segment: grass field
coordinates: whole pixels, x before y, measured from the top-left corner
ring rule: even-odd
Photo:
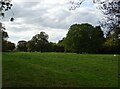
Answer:
[[[87,54],[83,54],[63,53],[27,53],[19,52],[17,53],[3,53],[3,87],[42,87],[46,86],[50,87],[54,86],[61,87],[117,87],[118,85],[118,60],[117,56],[109,55]]]

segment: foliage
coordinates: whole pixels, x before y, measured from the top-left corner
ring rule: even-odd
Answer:
[[[2,42],[3,43],[0,43],[1,46],[2,44],[2,49],[3,53],[5,51],[13,51],[15,48],[15,44],[9,41],[7,41],[8,36],[9,37],[7,32],[3,30],[6,30],[5,25],[4,27],[2,23],[0,23],[0,35],[2,35],[2,40],[1,38]]]
[[[7,32],[4,30],[6,30],[5,25],[4,27],[2,23],[0,23],[0,34],[2,35],[2,39],[4,39],[4,40],[9,37]]]
[[[48,35],[44,32],[40,32],[40,34],[35,34],[37,35],[33,36],[33,38],[29,41],[28,42],[26,46],[27,46],[27,51],[33,51],[44,52],[48,50],[49,43],[48,40]]]
[[[18,42],[17,47],[18,50],[21,51],[27,52],[27,45],[26,47],[27,43],[27,42],[23,40],[22,40]]]
[[[85,2],[85,0],[78,0],[74,1],[76,0],[71,0],[70,2],[71,6],[69,10],[74,10],[78,8],[80,8],[81,4]],[[99,4],[103,1],[101,0],[92,0],[94,4],[95,3],[99,3]]]
[[[0,0],[0,16],[4,17],[5,16],[5,12],[9,10],[11,10],[12,14],[14,15],[14,14],[11,8],[12,8],[13,4],[11,4],[11,0]],[[14,21],[13,15],[10,20],[10,21]]]
[[[11,42],[6,40],[2,40],[2,51],[4,52],[9,51],[13,51],[15,48],[15,44]]]
[[[119,55],[120,51],[120,37],[119,39],[118,34],[120,34],[120,30],[118,29],[119,30],[112,31],[106,39],[104,46],[106,51],[106,53],[118,53]]]
[[[68,32],[67,36],[64,41],[65,49],[67,51],[75,52],[80,53],[97,53],[101,46],[104,40],[103,33],[101,29],[99,28],[101,27],[95,27],[95,29],[92,25],[85,23],[87,24],[75,24],[70,27]]]
[[[59,44],[58,42],[58,44],[50,42],[49,45],[50,45],[49,48],[49,52],[64,52],[64,46]]]
[[[35,46],[34,41],[30,41],[32,40],[28,41],[26,47],[27,47],[27,51],[30,52],[34,52],[35,50]]]
[[[106,1],[101,1],[99,7],[99,8],[103,13],[105,16],[104,18],[106,18],[101,22],[101,26],[106,29],[106,32],[109,36],[109,34],[112,30],[116,30],[116,29],[120,28],[120,1],[119,0],[115,0],[109,1],[111,0],[104,0]]]
[[[106,36],[107,34],[108,36],[111,31],[116,29],[120,27],[120,1],[118,0],[93,0],[93,3],[98,4],[98,5],[97,9],[98,7],[100,11],[101,10],[104,15],[104,20],[100,22],[101,27],[103,27],[106,32],[105,31]],[[77,2],[73,1],[70,1],[71,5],[70,10],[74,10],[78,8],[80,8],[81,4],[86,0],[78,0]]]
[[[0,48],[2,44],[2,51],[13,51],[14,48],[15,48],[15,44],[14,43],[12,43],[10,41],[7,41],[7,38],[8,38],[8,33],[5,31],[6,30],[2,23],[0,22],[0,35],[2,35],[2,37],[0,37],[0,38],[3,38],[0,40]],[[13,11],[11,9],[12,8],[11,0],[0,0],[0,17],[2,17],[2,18],[5,17],[5,13],[6,11],[11,10],[12,13],[13,13],[14,16],[14,14]],[[13,15],[11,18],[10,21],[14,21]],[[1,41],[2,40],[2,42]],[[0,49],[1,49],[1,48]],[[0,51],[1,51],[1,50]]]

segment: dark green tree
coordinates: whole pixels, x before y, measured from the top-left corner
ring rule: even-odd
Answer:
[[[93,3],[97,4],[99,6],[97,8],[103,13],[104,17],[102,18],[106,18],[104,20],[100,22],[101,27],[105,29],[103,30],[107,32],[104,33],[107,35],[109,35],[112,30],[117,30],[115,29],[120,28],[120,24],[119,26],[120,22],[120,0],[93,0]],[[71,6],[70,10],[75,10],[76,8],[80,8],[81,4],[86,0],[80,0],[76,1],[76,2],[71,0]]]
[[[15,48],[15,44],[9,41],[7,41],[7,51],[13,51]]]
[[[8,35],[6,31],[5,33],[6,28],[5,30],[5,25],[4,27],[2,23],[0,23],[0,37],[1,35],[0,40],[0,45],[1,51],[7,51],[7,41]]]
[[[106,50],[105,53],[114,53],[115,55],[115,53],[119,54],[120,52],[120,38],[118,34],[120,34],[120,30],[118,29],[119,30],[112,31],[109,35],[109,37],[108,35],[104,44],[104,49]]]
[[[64,41],[65,50],[67,51],[79,53],[97,53],[100,49],[104,39],[102,29],[101,31],[100,27],[95,27],[95,28],[91,25],[86,23],[84,24],[75,24],[70,27],[68,32],[67,36]]]
[[[15,44],[9,41],[5,40],[3,40],[2,45],[2,51],[5,52],[9,52],[14,50],[15,48]]]
[[[35,50],[35,42],[31,40],[29,42],[28,40],[26,47],[27,47],[27,51],[30,52],[34,52]]]
[[[40,32],[40,34],[37,34],[34,36],[33,37],[29,42],[28,40],[27,47],[28,51],[33,51],[44,52],[48,51],[49,47],[48,36],[45,32]]]
[[[2,49],[2,51],[13,51],[15,48],[15,44],[9,41],[7,41],[8,36],[9,37],[7,32],[4,30],[6,30],[5,26],[2,25],[4,24],[0,23],[0,33],[1,37],[0,41],[0,45]]]
[[[23,40],[19,41],[17,44],[17,48],[19,51],[23,51],[26,52],[27,50],[27,42]]]
[[[49,44],[50,46],[49,47],[49,51],[52,52],[64,52],[64,46],[58,43],[54,43],[50,42]]]
[[[6,41],[6,38],[8,38],[8,35],[6,31],[4,31],[5,29],[0,21],[0,51],[7,51],[7,46],[4,46],[7,45],[7,42],[9,46],[10,44],[13,45],[14,43],[13,44],[11,43]],[[11,10],[12,13],[13,13],[12,17],[10,18],[10,21],[13,21],[14,20],[13,15],[14,15],[13,11],[11,10],[12,4],[11,4],[11,0],[0,0],[0,17],[3,18],[5,17],[5,13],[6,11]],[[12,45],[11,47],[13,47]],[[13,49],[11,48],[11,49]],[[14,46],[15,46],[15,45]]]
[[[0,34],[2,35],[2,39],[4,39],[4,40],[9,37],[7,32],[4,30],[6,30],[5,25],[4,27],[2,23],[0,23]]]

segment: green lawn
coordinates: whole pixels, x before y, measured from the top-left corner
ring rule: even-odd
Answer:
[[[51,86],[64,87],[117,87],[118,85],[118,56],[109,55],[87,54],[83,54],[63,53],[27,53],[19,52],[17,53],[3,53],[3,66],[2,64],[3,70],[3,87],[42,87],[46,86],[51,87]]]

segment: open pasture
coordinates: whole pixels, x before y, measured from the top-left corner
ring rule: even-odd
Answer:
[[[26,52],[15,52],[11,53],[3,53],[2,65],[3,71],[2,70],[3,76],[2,74],[3,80],[3,87],[117,87],[118,85],[118,54],[117,56],[102,54],[85,54],[65,53],[45,53],[33,52],[35,53],[30,52],[24,53]]]

